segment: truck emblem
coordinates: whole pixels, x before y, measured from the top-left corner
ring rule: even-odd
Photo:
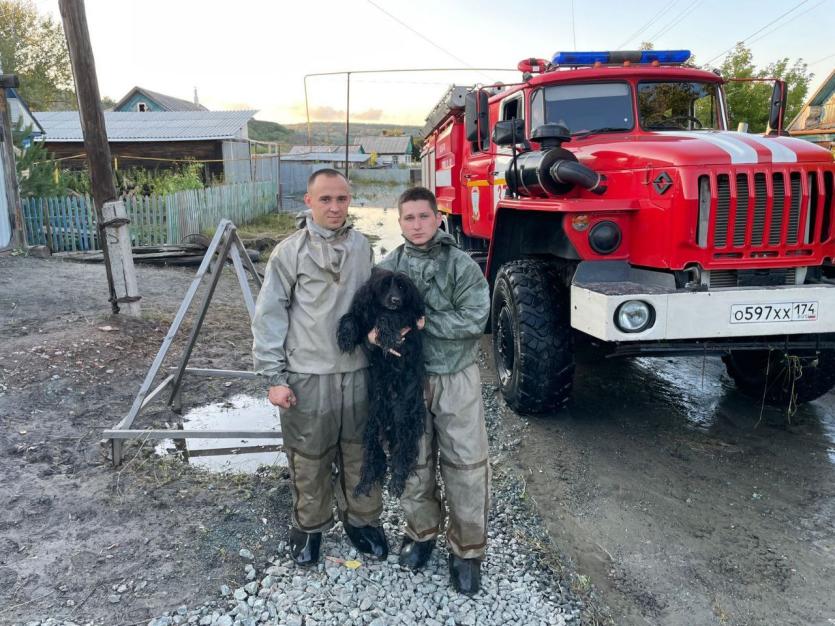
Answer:
[[[655,189],[659,195],[663,195],[672,185],[672,178],[665,172],[661,172],[653,181],[653,185]]]

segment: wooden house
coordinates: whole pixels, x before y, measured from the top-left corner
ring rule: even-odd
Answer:
[[[110,111],[104,113],[111,154],[117,168],[139,167],[144,168],[169,168],[188,160],[204,162],[206,174],[217,177],[222,174],[226,182],[239,182],[251,180],[250,150],[248,138],[248,122],[257,111],[239,111],[120,112]],[[80,120],[77,111],[35,112],[33,113],[45,132],[44,145],[57,158],[65,159],[63,165],[70,168],[84,168],[86,163]]]
[[[797,115],[787,127],[789,134],[812,142],[831,150],[835,149],[835,71],[834,69]]]
[[[113,108],[113,111],[126,112],[205,111],[209,109],[199,104],[196,88],[194,92],[194,101],[192,102],[136,86],[121,98]]]

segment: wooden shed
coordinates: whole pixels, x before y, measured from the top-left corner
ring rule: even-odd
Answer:
[[[797,115],[787,127],[789,134],[815,143],[831,150],[835,149],[835,71],[834,69]]]
[[[163,168],[172,167],[188,159],[205,162],[207,173],[216,176],[222,174],[227,182],[239,182],[250,179],[249,147],[247,124],[257,111],[238,111],[123,112],[108,111],[104,113],[110,149],[118,167]],[[86,160],[78,111],[34,112],[35,117],[45,132],[44,145],[57,159],[64,159],[62,166],[69,168],[84,168]]]

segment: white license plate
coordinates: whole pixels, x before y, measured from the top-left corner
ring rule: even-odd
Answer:
[[[791,302],[760,304],[731,304],[730,319],[731,324],[755,323],[817,321],[818,317],[818,301],[806,301],[802,302]]]

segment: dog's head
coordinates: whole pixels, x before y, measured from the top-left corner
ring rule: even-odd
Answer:
[[[374,269],[370,281],[376,303],[381,307],[390,311],[418,311],[421,307],[421,298],[414,284],[405,274],[381,269]]]

